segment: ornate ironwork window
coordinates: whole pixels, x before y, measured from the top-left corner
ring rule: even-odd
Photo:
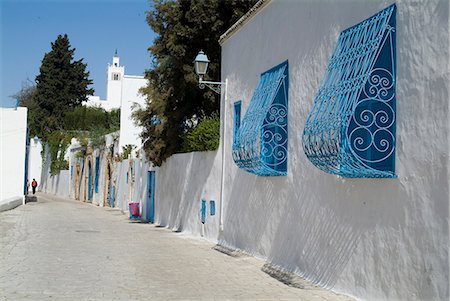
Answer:
[[[235,130],[232,151],[232,155],[235,162],[240,168],[260,176],[283,176],[287,174],[288,142],[288,60],[261,74],[261,76],[241,125]],[[235,127],[237,125],[235,116]]]
[[[396,5],[394,4],[354,26],[343,31],[340,35],[309,115],[303,133],[303,143],[305,154],[314,165],[325,172],[351,178],[388,178],[395,177],[396,97],[395,89],[396,83]]]

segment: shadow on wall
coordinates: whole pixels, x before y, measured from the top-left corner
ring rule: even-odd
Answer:
[[[204,186],[213,168],[216,152],[203,152],[197,153],[177,154],[171,157],[158,171],[156,181],[157,185],[155,200],[156,213],[155,222],[165,227],[168,227],[176,231],[186,231],[197,234],[201,232],[200,213],[200,201],[204,190]]]
[[[241,171],[237,171],[233,183],[225,212],[224,231],[220,238],[221,244],[231,246],[265,258],[270,262],[297,273],[319,285],[330,288],[334,286],[355,252],[361,237],[374,232],[377,227],[399,232],[405,222],[405,217],[399,200],[406,198],[401,196],[401,181],[385,179],[340,179],[334,176],[322,174],[323,181],[315,181],[313,177],[306,177],[298,183],[286,183],[291,179],[283,177],[256,177]],[[382,254],[371,254],[367,261],[382,262]],[[382,246],[389,252],[396,252],[397,244]],[[383,198],[379,195],[380,191],[388,191],[389,198]],[[384,243],[379,241],[372,241],[373,244]],[[307,191],[300,189],[307,186]]]

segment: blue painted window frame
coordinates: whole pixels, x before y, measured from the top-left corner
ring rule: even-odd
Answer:
[[[396,5],[394,4],[367,19],[345,30],[341,33],[308,117],[302,137],[304,150],[309,160],[318,168],[328,173],[350,178],[395,178],[396,114]]]
[[[240,100],[235,102],[234,103],[234,110],[233,137],[233,144],[235,144],[237,143],[238,131],[240,127],[241,123],[241,109],[242,101]]]

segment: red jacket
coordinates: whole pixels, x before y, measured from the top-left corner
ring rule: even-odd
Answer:
[[[34,179],[31,184],[32,187],[37,187],[37,183]]]

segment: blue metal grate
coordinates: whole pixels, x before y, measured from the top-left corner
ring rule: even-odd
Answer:
[[[287,174],[288,142],[288,64],[289,62],[285,61],[262,74],[246,113],[240,126],[235,133],[235,136],[233,140],[232,155],[235,162],[240,168],[260,176],[283,176]]]
[[[396,100],[395,90],[396,66],[396,19],[396,5],[394,4],[371,17],[341,33],[322,82],[307,120],[303,134],[303,143],[305,154],[314,165],[325,172],[351,178],[395,178],[395,162]]]

